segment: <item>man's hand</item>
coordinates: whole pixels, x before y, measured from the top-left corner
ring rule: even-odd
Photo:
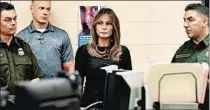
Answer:
[[[73,61],[69,61],[71,62],[67,62],[63,63],[63,67],[64,71],[67,71],[67,75],[71,75],[75,72],[74,67],[75,69],[75,62]]]

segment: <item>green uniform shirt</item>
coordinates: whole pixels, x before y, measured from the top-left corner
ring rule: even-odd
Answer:
[[[39,67],[36,60],[35,56],[33,54],[29,45],[19,38],[15,37],[14,36],[11,42],[9,47],[7,44],[0,40],[0,74],[1,74],[0,78],[1,90],[7,90],[11,92],[13,95],[14,91],[14,85],[17,81],[30,80],[35,79],[33,78],[43,77],[43,73]]]
[[[195,44],[192,39],[188,41],[187,41],[177,50],[175,55],[174,56],[172,60],[172,63],[186,63],[184,62],[188,63],[199,62],[197,63],[207,62],[205,63],[209,64],[209,34],[205,39],[198,44]],[[207,110],[209,107],[209,86],[207,85],[206,93],[204,103],[204,108],[201,109],[205,110],[203,109]]]
[[[209,52],[208,54],[209,50],[209,34],[205,39],[198,44],[195,44],[192,39],[188,41],[185,42],[176,52],[172,60],[172,63],[176,63],[174,62],[181,63],[186,63],[184,62],[188,63],[199,62],[199,63],[206,62],[208,65],[209,63]]]

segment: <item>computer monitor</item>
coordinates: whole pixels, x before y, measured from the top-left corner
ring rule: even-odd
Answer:
[[[71,79],[63,78],[54,78],[50,79],[44,79],[39,82],[34,83],[28,82],[20,82],[16,85],[15,94],[16,97],[15,102],[17,109],[21,109],[40,110],[80,110],[80,103],[81,89],[79,88],[74,88],[74,90],[70,80]]]
[[[136,109],[134,108],[138,107],[137,102],[140,102],[141,108],[144,109],[145,107],[145,92],[143,86],[144,78],[143,73],[136,72],[132,71],[115,71],[112,73],[108,73],[105,84],[105,92],[103,104],[103,110],[125,110]]]

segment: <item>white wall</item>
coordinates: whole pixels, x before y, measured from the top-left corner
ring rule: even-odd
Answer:
[[[122,44],[127,46],[130,50],[132,59],[133,69],[137,71],[146,71],[149,64],[149,60],[152,61],[166,62],[170,62],[176,50],[183,42],[187,40],[187,37],[184,30],[183,25],[183,21],[184,9],[187,4],[200,1],[196,1],[52,1],[51,23],[67,31],[71,39],[73,45],[74,53],[75,54],[77,49],[78,43],[78,35],[77,37],[79,22],[79,12],[78,7],[81,5],[99,5],[109,7],[113,9],[116,13],[120,20],[121,28],[122,40]],[[25,27],[31,22],[31,15],[29,9],[31,1],[12,1],[10,2],[15,5],[16,10],[18,17],[18,32]]]

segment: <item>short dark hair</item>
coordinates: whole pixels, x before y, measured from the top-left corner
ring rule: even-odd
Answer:
[[[209,17],[209,8],[202,4],[198,3],[193,3],[188,5],[187,5],[185,9],[185,11],[193,10],[199,13],[208,17]]]
[[[7,2],[0,2],[0,15],[2,11],[5,10],[15,10],[14,5],[11,4]]]

